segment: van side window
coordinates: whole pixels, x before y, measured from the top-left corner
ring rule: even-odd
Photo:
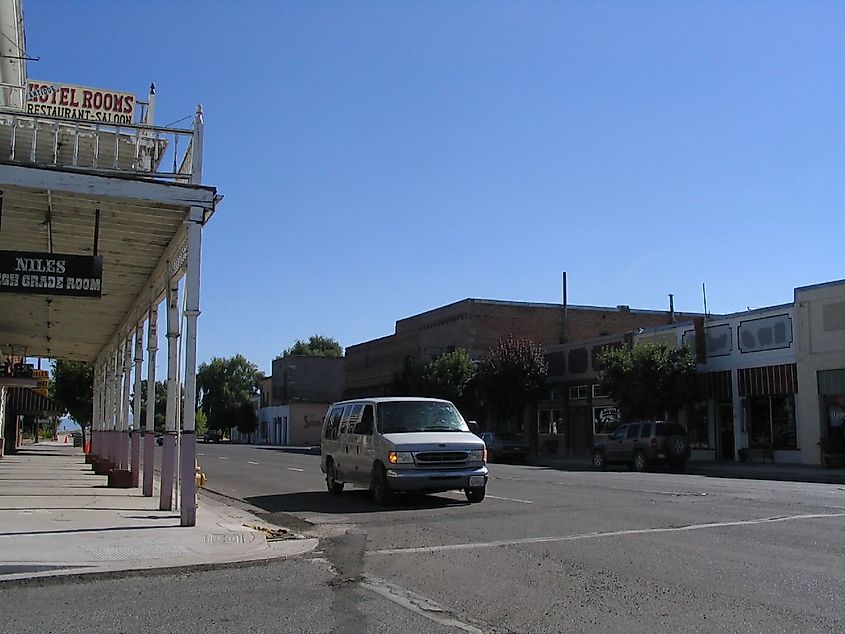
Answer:
[[[345,433],[351,434],[355,433],[355,428],[360,418],[363,407],[363,404],[358,403],[351,406],[351,407],[346,424]]]
[[[339,434],[343,434],[348,433],[348,426],[349,416],[352,409],[352,404],[349,404],[344,407],[343,412],[339,426]]]
[[[325,433],[325,439],[336,439],[338,434],[340,422],[343,411],[343,407],[335,407],[330,412],[326,426]]]
[[[364,407],[363,412],[361,416],[360,423],[361,427],[365,430],[367,430],[363,432],[368,435],[372,433],[374,426],[374,422],[373,405],[367,403]]]

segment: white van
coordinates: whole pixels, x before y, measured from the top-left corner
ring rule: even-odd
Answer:
[[[328,410],[321,429],[321,469],[326,475],[327,488],[332,495],[342,493],[345,482],[368,487],[379,505],[389,504],[393,491],[437,492],[463,490],[469,503],[481,502],[485,495],[488,476],[485,443],[472,433],[456,407],[449,401],[430,398],[392,397],[357,399],[335,403]]]

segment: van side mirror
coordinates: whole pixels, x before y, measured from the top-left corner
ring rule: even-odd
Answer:
[[[368,435],[372,433],[372,421],[361,421],[356,424],[354,430],[354,434],[364,435]]]
[[[480,429],[478,423],[475,421],[466,421],[469,428],[472,433],[476,435],[479,435]]]

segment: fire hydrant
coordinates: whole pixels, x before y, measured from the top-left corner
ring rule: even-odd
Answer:
[[[199,466],[197,461],[195,461],[195,479],[196,487],[199,488],[203,487],[207,483],[207,478],[205,474],[201,470]]]

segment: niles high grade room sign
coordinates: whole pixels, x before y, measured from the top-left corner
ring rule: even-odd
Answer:
[[[135,95],[88,87],[30,80],[27,85],[25,110],[27,114],[50,116],[69,120],[96,123],[129,124],[134,123],[134,113],[137,100]]]
[[[73,296],[82,297],[102,297],[102,256],[85,256],[13,251],[0,251],[0,292]]]

